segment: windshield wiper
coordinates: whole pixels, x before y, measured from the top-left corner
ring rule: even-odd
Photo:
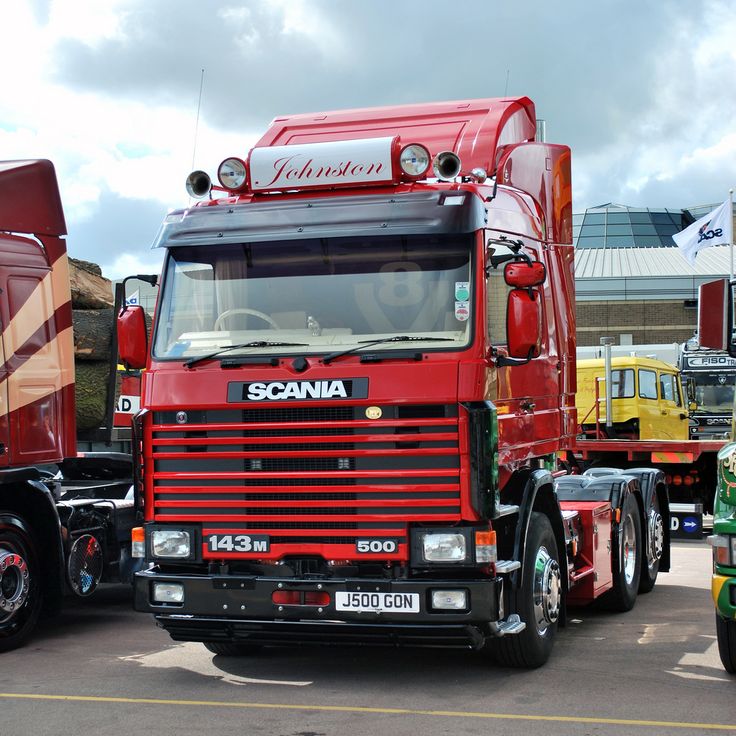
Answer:
[[[223,353],[233,350],[238,349],[262,347],[281,347],[306,346],[309,344],[303,343],[280,342],[268,341],[250,341],[252,342],[238,344],[221,348],[211,353],[205,355],[192,358],[184,363],[185,367],[190,368],[197,364],[217,357]]]
[[[361,344],[346,350],[330,353],[323,358],[323,363],[328,364],[333,360],[342,356],[357,352],[366,347],[383,343],[398,342],[433,341],[454,341],[454,338],[413,336],[400,335],[396,336],[366,341],[361,341]]]

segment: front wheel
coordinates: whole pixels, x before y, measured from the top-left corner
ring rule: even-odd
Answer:
[[[729,674],[736,674],[736,620],[731,620],[723,618],[720,614],[716,613],[716,629],[718,644],[719,654],[724,667]]]
[[[37,549],[30,531],[24,521],[19,517],[12,515],[2,515],[0,519],[0,651],[7,651],[21,646],[35,627],[41,608],[41,596]]]
[[[498,663],[505,666],[521,668],[535,668],[544,664],[550,656],[557,630],[562,601],[562,582],[557,545],[549,519],[542,513],[532,512],[524,550],[521,588],[514,594],[515,604],[513,609],[527,625],[519,634],[488,640],[487,648]]]

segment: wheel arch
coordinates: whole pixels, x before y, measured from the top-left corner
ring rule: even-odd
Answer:
[[[567,568],[567,553],[561,512],[554,490],[554,480],[550,471],[543,469],[524,469],[514,474],[504,493],[504,503],[513,503],[519,507],[518,516],[513,543],[513,559],[521,561],[533,510],[543,513],[550,521],[557,545],[560,567],[563,572],[561,577],[564,593],[568,591]],[[511,574],[511,582],[513,589],[518,590],[522,586],[523,565]]]
[[[61,525],[56,505],[49,489],[38,480],[27,480],[23,482],[0,484],[0,516],[7,519],[20,518],[24,523],[36,546],[41,575],[40,581],[45,614],[56,614],[60,609],[64,593],[64,557]]]

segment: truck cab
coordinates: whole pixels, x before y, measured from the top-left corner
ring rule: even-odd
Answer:
[[[534,104],[523,96],[278,117],[247,156],[227,158],[218,168],[218,187],[204,171],[191,172],[186,187],[201,203],[168,215],[155,241],[167,254],[149,351],[142,314],[134,307],[124,311],[119,328],[122,359],[143,371],[142,409],[134,421],[140,449],[136,503],[144,524],[136,532],[136,550],[150,566],[136,575],[136,609],[150,613],[177,640],[202,641],[213,653],[246,654],[265,644],[346,642],[470,647],[486,651],[510,666],[537,667],[549,657],[568,591],[581,603],[605,596],[614,608],[630,608],[641,585],[652,584],[660,564],[664,479],[655,473],[589,475],[556,488],[556,457],[575,443],[575,333],[569,148],[536,141]],[[644,530],[650,528],[660,544],[642,545]],[[632,553],[647,547],[655,557]]]
[[[607,425],[605,363],[603,359],[584,359],[577,362],[578,390],[576,396],[576,404],[582,432],[587,437],[595,438],[606,432],[613,438],[637,440],[688,440],[688,418],[686,401],[678,368],[659,360],[635,356],[611,358],[611,385],[612,427]]]

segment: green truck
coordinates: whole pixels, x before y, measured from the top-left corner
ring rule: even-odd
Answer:
[[[718,452],[718,492],[715,499],[714,508],[713,535],[708,538],[713,548],[713,560],[712,593],[716,609],[716,629],[720,657],[725,668],[730,674],[736,674],[736,442],[731,441]]]

